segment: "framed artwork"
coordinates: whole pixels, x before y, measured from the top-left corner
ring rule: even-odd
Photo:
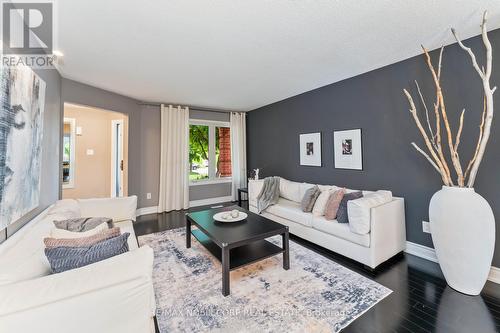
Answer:
[[[362,151],[362,134],[361,129],[334,131],[334,158],[335,168],[340,169],[344,169],[363,170]]]
[[[39,206],[42,153],[42,143],[43,121],[45,101],[45,82],[27,66],[19,65],[12,68],[4,66],[1,73],[0,93],[1,97],[0,126],[0,230],[6,227]]]
[[[300,165],[307,166],[317,166],[321,167],[322,163],[321,156],[321,133],[316,133],[300,134],[299,138],[300,144]]]

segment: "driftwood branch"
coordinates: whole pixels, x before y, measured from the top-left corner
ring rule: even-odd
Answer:
[[[432,166],[441,174],[441,171],[437,165],[428,154],[424,151],[414,142],[411,142],[412,146],[425,157]]]
[[[451,185],[451,180],[448,175],[439,157],[435,151],[432,145],[424,128],[423,127],[417,114],[416,108],[412,97],[410,93],[405,89],[403,91],[407,98],[410,105],[410,110],[409,110],[412,115],[417,126],[423,138],[427,148],[432,156],[434,163],[437,167],[438,172],[439,172],[445,185]]]
[[[422,103],[425,110],[426,118],[427,123],[430,134],[432,139],[431,142],[436,150],[438,150],[438,148],[436,144],[436,138],[433,131],[432,127],[430,123],[429,112],[424,98],[419,85],[417,81],[415,79],[415,84],[419,95],[420,97],[421,103]]]
[[[453,165],[458,176],[458,182],[459,186],[463,186],[463,176],[461,168],[457,160],[456,155],[453,149],[454,148],[452,135],[446,111],[444,100],[440,83],[440,78],[437,74],[434,68],[429,54],[426,48],[422,47],[425,55],[427,64],[431,73],[433,77],[436,90],[437,102],[435,106],[435,110],[441,110],[441,114],[443,121],[447,134],[447,139]],[[451,175],[441,148],[438,152],[444,166],[450,179],[452,186],[454,181],[451,181]],[[440,73],[440,68],[438,68],[438,72]],[[441,63],[441,60],[438,62]]]
[[[470,171],[472,166],[476,160],[479,148],[482,138],[484,125],[485,121],[486,111],[486,101],[484,96],[483,101],[483,109],[480,126],[479,127],[479,135],[477,143],[474,154],[468,165],[466,169],[465,176],[466,177],[467,177]]]
[[[484,11],[481,27],[483,44],[484,44],[486,51],[486,65],[485,69],[480,69],[475,56],[471,48],[467,47],[462,43],[454,29],[451,30],[460,47],[468,53],[471,59],[473,66],[480,77],[482,81],[485,99],[485,106],[486,110],[485,115],[485,120],[483,125],[483,129],[479,144],[476,151],[474,160],[470,169],[470,173],[467,185],[469,187],[473,187],[476,179],[478,170],[483,158],[484,154],[490,135],[493,116],[494,112],[493,103],[493,94],[496,90],[496,86],[492,89],[490,85],[490,80],[492,69],[492,47],[487,35],[487,11]]]
[[[441,118],[446,132],[447,142],[453,167],[457,176],[457,185],[461,187],[473,187],[490,135],[493,116],[493,95],[497,87],[491,88],[490,81],[492,70],[492,47],[487,34],[487,12],[485,11],[482,19],[481,30],[482,40],[486,50],[486,65],[480,68],[473,50],[462,43],[456,31],[452,28],[452,33],[460,47],[469,55],[473,67],[481,78],[484,92],[483,111],[479,128],[479,135],[475,151],[464,172],[463,171],[458,150],[461,142],[464,125],[465,108],[460,114],[458,130],[453,138],[440,81],[442,65],[443,47],[440,49],[437,70],[433,65],[428,51],[422,46],[427,65],[432,75],[436,92],[436,100],[434,104],[435,127],[432,126],[427,105],[418,83],[415,81],[416,87],[425,112],[428,131],[431,137],[427,134],[427,130],[423,127],[418,116],[416,107],[411,96],[405,88],[404,92],[410,105],[410,111],[429,152],[427,152],[412,142],[413,147],[426,158],[429,162],[440,174],[445,185],[455,186],[442,148],[441,125]]]

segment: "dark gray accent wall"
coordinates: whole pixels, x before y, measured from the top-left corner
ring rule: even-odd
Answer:
[[[141,123],[141,146],[140,154],[141,168],[139,186],[139,193],[141,194],[138,200],[138,207],[152,207],[158,205],[159,193],[160,163],[161,133],[161,117],[159,107],[147,105],[141,105],[140,111]],[[147,199],[147,193],[151,193],[151,199]]]
[[[46,92],[43,125],[42,158],[41,168],[40,199],[39,206],[34,210],[24,216],[19,220],[7,227],[6,231],[0,231],[0,243],[4,240],[6,236],[9,237],[59,198],[60,192],[60,173],[59,175],[60,142],[62,123],[61,90],[61,77],[59,73],[56,69],[37,69],[36,72],[46,84]]]
[[[386,189],[392,190],[394,195],[406,198],[406,214],[407,240],[427,246],[433,246],[430,235],[422,232],[422,220],[428,220],[428,207],[431,196],[441,187],[440,177],[427,161],[409,145],[413,140],[423,147],[423,142],[408,111],[408,103],[402,92],[402,88],[409,88],[417,102],[418,100],[413,80],[418,80],[431,108],[435,98],[432,79],[422,55],[413,58],[293,97],[249,112],[247,122],[248,168],[261,168],[263,176],[278,175],[296,181],[345,186],[350,188],[371,190]],[[457,130],[459,113],[466,108],[465,126],[459,151],[464,163],[470,159],[477,140],[482,107],[482,89],[481,82],[472,67],[468,56],[455,44],[445,48],[443,62],[442,83],[445,101],[453,130]],[[485,197],[492,207],[496,218],[500,217],[500,116],[496,115],[493,122],[493,132],[476,183],[476,191]],[[333,130],[362,128],[364,171],[335,170],[333,158]],[[322,167],[307,167],[299,165],[299,133],[322,132]],[[500,29],[489,33],[493,46],[494,61],[492,83],[500,86]],[[479,38],[475,37],[465,42],[473,48],[481,62],[484,58],[483,46]],[[493,264],[500,267],[500,242],[497,242]],[[500,100],[498,92],[495,96],[496,109],[500,111]],[[435,50],[431,55],[436,63],[438,54]],[[497,240],[500,231],[497,227]]]

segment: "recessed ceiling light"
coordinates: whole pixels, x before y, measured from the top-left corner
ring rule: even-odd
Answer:
[[[61,51],[55,50],[53,51],[53,55],[54,55],[58,57],[63,57],[64,55]]]

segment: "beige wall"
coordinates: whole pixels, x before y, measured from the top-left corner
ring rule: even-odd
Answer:
[[[64,109],[64,117],[69,118],[74,118],[76,123],[76,127],[82,127],[82,135],[76,135],[75,146],[75,171],[74,188],[67,189],[63,189],[62,194],[63,198],[77,198],[110,197],[111,193],[111,126],[112,120],[124,120],[124,183],[123,185],[124,195],[128,194],[128,117],[121,113],[86,107],[65,104]],[[94,150],[94,155],[87,155],[88,148]]]

